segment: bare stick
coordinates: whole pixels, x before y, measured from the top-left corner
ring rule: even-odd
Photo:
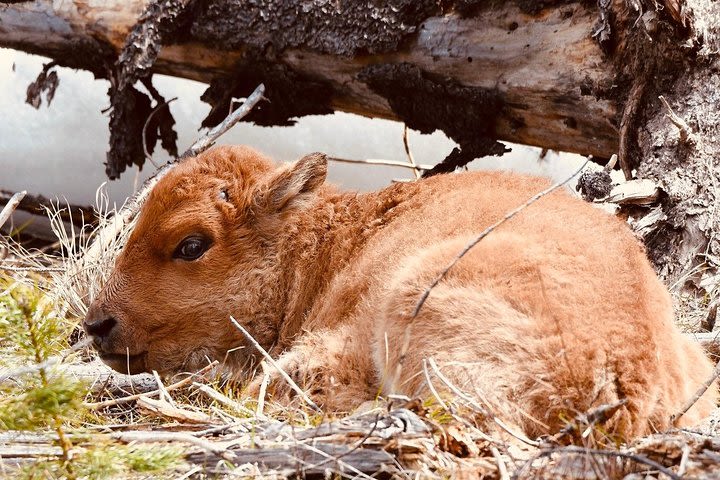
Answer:
[[[264,416],[264,412],[265,400],[267,389],[269,385],[271,378],[267,368],[267,364],[263,361],[261,364],[263,371],[263,378],[261,382],[258,394],[256,412],[256,416]]]
[[[0,213],[0,227],[2,227],[12,214],[18,206],[27,193],[26,191],[22,191],[14,194],[7,203]]]
[[[510,480],[510,476],[509,476],[507,468],[502,458],[498,449],[493,445],[491,445],[490,448],[494,458],[495,458],[498,470],[498,473],[501,480]]]
[[[604,171],[607,173],[611,172],[614,168],[617,163],[618,159],[618,155],[613,153],[606,165],[605,164]],[[589,156],[588,159],[592,159],[592,156]]]
[[[402,136],[405,152],[408,159],[408,163],[412,166],[415,177],[418,180],[421,176],[421,170],[417,166],[411,151],[409,143],[409,130],[406,124],[403,130],[403,136]]]
[[[246,329],[239,324],[233,316],[230,316],[230,319],[233,324],[258,351],[262,354],[266,361],[276,369],[288,384],[311,408],[317,412],[322,413],[322,411],[307,395],[275,361],[267,352],[252,336]]]
[[[330,461],[335,461],[337,466],[341,467],[341,470],[348,470],[356,475],[354,478],[363,478],[369,480],[375,480],[374,478],[364,473],[353,466],[341,460],[337,460],[343,455],[336,457],[321,450],[317,448],[312,445],[303,443],[299,443],[298,447],[304,448],[325,458]]]
[[[160,392],[160,399],[168,402],[171,406],[176,407],[176,406],[172,398],[167,391],[159,375],[156,370],[152,370],[152,374],[157,384],[158,388]]]
[[[533,196],[523,204],[509,212],[501,219],[488,227],[484,230],[465,247],[436,278],[423,293],[413,312],[412,319],[416,318],[431,292],[445,277],[448,273],[457,263],[464,256],[483,239],[497,228],[540,199],[566,184],[582,171],[590,160],[586,160],[575,172],[564,180],[555,184]]]
[[[409,168],[415,170],[425,171],[431,169],[432,165],[427,165],[409,164],[408,162],[404,162],[392,160],[378,159],[349,159],[333,157],[327,157],[327,160],[342,163],[364,164],[377,165],[381,165],[394,167]]]
[[[683,407],[681,411],[671,416],[670,420],[672,425],[675,426],[677,421],[692,408],[692,407],[702,396],[712,384],[720,375],[720,361],[718,361],[711,375],[702,385],[688,401]]]
[[[402,370],[405,357],[410,347],[411,336],[413,323],[429,296],[432,290],[443,280],[448,273],[457,263],[466,254],[483,239],[497,228],[531,205],[538,200],[564,185],[581,172],[590,160],[590,156],[573,174],[561,182],[555,184],[533,196],[523,204],[507,213],[503,218],[488,227],[472,240],[466,246],[434,280],[425,290],[418,301],[412,314],[409,325],[406,328],[403,337],[403,342],[401,346],[399,361],[397,362],[394,374],[395,384],[400,380]]]
[[[247,408],[218,391],[208,385],[195,382],[192,385],[206,396],[224,406],[250,417],[256,416],[253,411]],[[259,417],[265,417],[262,415],[256,415]]]
[[[423,372],[430,391],[436,400],[443,409],[452,415],[455,420],[472,429],[477,430],[480,436],[485,440],[493,444],[501,445],[504,443],[491,437],[478,429],[464,418],[458,416],[452,408],[443,401],[432,382],[427,366],[427,359],[423,358]]]
[[[684,119],[677,115],[672,109],[667,101],[661,94],[658,98],[659,98],[669,112],[666,116],[679,130],[680,138],[680,142],[685,143],[689,141],[693,141],[694,137],[693,132],[690,126],[686,123]]]
[[[62,267],[53,267],[37,266],[17,267],[19,266],[1,265],[0,270],[4,270],[12,272],[20,272],[18,273],[27,272],[43,272],[41,273],[50,272],[64,272],[66,269]]]
[[[85,407],[92,410],[98,410],[107,407],[134,401],[144,396],[149,396],[159,394],[162,392],[158,389],[152,391],[113,399],[105,401],[92,403],[84,403]],[[217,366],[219,362],[218,361],[214,361],[200,370],[177,382],[165,387],[165,391],[167,392],[181,388],[187,385],[192,384],[197,377],[203,375]]]
[[[265,90],[264,84],[260,84],[239,108],[231,113],[218,125],[213,128],[205,135],[199,139],[185,152],[181,155],[180,159],[195,156],[211,147],[217,139],[229,130],[243,118],[248,115],[253,108],[262,100]]]

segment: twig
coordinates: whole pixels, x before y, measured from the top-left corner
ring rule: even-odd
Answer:
[[[207,413],[179,408],[175,406],[163,399],[156,400],[142,395],[137,401],[137,408],[142,411],[162,418],[169,419],[179,422],[184,423],[200,425],[216,425],[220,422]]]
[[[245,337],[262,355],[268,363],[274,367],[288,384],[311,408],[317,412],[322,413],[322,411],[307,395],[292,379],[275,361],[267,352],[252,336],[246,329],[239,324],[233,316],[229,316],[230,319],[233,324]]]
[[[142,132],[143,150],[146,158],[156,169],[160,168],[155,162],[152,157],[147,148],[146,135],[147,128],[153,117],[161,108],[169,107],[169,104],[178,99],[174,97],[164,102],[163,102],[156,106],[147,118],[143,126]]]
[[[334,157],[326,157],[330,161],[345,163],[361,164],[380,165],[405,168],[409,168],[415,170],[426,171],[431,169],[432,165],[420,165],[416,164],[412,165],[407,162],[395,161],[396,160],[373,159],[349,159]]]
[[[687,463],[689,459],[689,456],[691,452],[691,449],[689,445],[685,444],[682,449],[682,454],[680,462],[678,468],[677,473],[679,477],[684,477],[687,467]]]
[[[249,113],[263,98],[265,90],[264,84],[260,84],[238,109],[229,114],[221,123],[213,128],[205,135],[199,139],[185,152],[179,157],[182,159],[198,155],[212,146],[218,138],[224,134]]]
[[[2,227],[12,214],[19,205],[21,200],[24,198],[27,193],[26,191],[21,191],[12,195],[12,196],[0,213],[0,227]]]
[[[672,109],[667,101],[661,94],[658,98],[659,98],[669,112],[666,115],[671,122],[679,129],[680,142],[685,143],[692,142],[694,139],[694,134],[691,127],[686,123],[684,119],[677,115]]]
[[[452,413],[448,405],[444,402],[435,388],[431,380],[427,366],[427,359],[423,358],[423,372],[429,389],[430,389],[431,393],[434,397],[440,406],[446,411]]]
[[[496,461],[499,476],[501,480],[511,480],[505,464],[502,458],[498,449],[493,445],[491,445],[490,448],[492,454]]]
[[[513,431],[503,421],[498,418],[487,408],[485,408],[478,404],[475,400],[452,383],[439,369],[433,358],[429,358],[428,362],[434,373],[453,393],[464,400],[480,413],[488,417],[497,425],[502,429],[515,438],[520,441],[534,447],[539,447],[540,443],[532,440],[521,434]]]
[[[489,226],[470,242],[467,245],[434,280],[423,293],[414,310],[412,316],[412,321],[416,318],[431,292],[445,277],[461,258],[465,256],[469,251],[494,230],[534,203],[538,200],[566,184],[582,171],[590,160],[586,160],[575,172],[564,180],[555,184],[533,196],[523,204],[507,213],[503,218]]]
[[[152,374],[157,384],[158,388],[160,392],[160,399],[168,402],[171,406],[176,407],[176,406],[172,398],[169,394],[164,385],[157,371],[153,370]]]
[[[617,163],[618,159],[618,155],[616,154],[612,154],[607,164],[605,165],[604,170],[607,173],[611,172],[614,168]],[[592,159],[592,155],[587,158]]]
[[[199,472],[203,469],[201,466],[195,466],[195,467],[191,469],[181,476],[176,479],[178,480],[185,480],[189,478]]]
[[[37,372],[41,370],[45,370],[54,365],[63,361],[73,353],[92,344],[92,338],[87,338],[78,342],[61,354],[57,356],[49,358],[43,362],[13,370],[6,373],[0,374],[0,384],[10,379],[13,379],[23,375]],[[1,269],[5,267],[0,267]]]
[[[427,367],[427,359],[423,359],[423,372],[430,391],[436,400],[443,409],[452,415],[455,420],[472,429],[476,430],[483,439],[493,444],[503,445],[503,442],[491,437],[478,429],[468,421],[455,413],[454,409],[453,409],[443,401],[433,384]]]
[[[266,366],[267,365],[264,361],[261,364],[263,371],[263,378],[261,382],[258,394],[256,412],[256,416],[264,416],[264,412],[265,400],[267,389],[271,378]]]
[[[211,399],[227,407],[250,417],[254,417],[254,412],[214,389],[208,385],[195,382],[192,384],[197,389]],[[263,415],[259,415],[259,417],[264,417]]]
[[[84,403],[85,407],[91,410],[98,410],[104,408],[134,401],[141,397],[160,394],[161,390],[157,389],[149,392],[141,393],[104,401],[91,403]],[[189,384],[192,384],[196,377],[203,375],[217,366],[219,362],[214,360],[213,362],[191,375],[177,382],[165,387],[165,391],[167,392],[181,388]]]
[[[469,251],[483,239],[497,228],[531,205],[538,200],[564,185],[581,172],[590,160],[591,156],[570,176],[563,180],[538,193],[532,197],[523,204],[507,213],[504,217],[488,227],[466,245],[462,251],[458,253],[450,263],[433,281],[425,290],[418,301],[412,314],[409,325],[405,329],[399,357],[394,374],[396,383],[400,379],[405,357],[410,347],[410,343],[413,323],[429,296],[432,290],[439,284],[462,257],[466,255]]]
[[[412,154],[409,143],[409,130],[406,124],[403,130],[403,134],[402,138],[405,151],[408,161],[408,163],[412,166],[415,177],[417,179],[421,178],[421,173],[420,169],[416,165],[416,163]]]
[[[638,78],[633,85],[626,101],[622,116],[620,128],[620,139],[618,155],[621,168],[627,181],[632,179],[632,169],[629,162],[629,155],[631,135],[631,130],[634,125],[637,113],[645,88],[645,80]]]
[[[720,375],[720,361],[718,361],[711,375],[702,385],[688,401],[683,407],[681,411],[671,416],[670,421],[673,426],[675,426],[677,421],[686,413],[690,410],[690,409],[702,396],[712,384]]]
[[[43,273],[48,272],[63,272],[67,269],[60,267],[53,267],[35,266],[21,267],[6,265],[0,265],[0,270],[4,270],[12,272],[39,272]]]

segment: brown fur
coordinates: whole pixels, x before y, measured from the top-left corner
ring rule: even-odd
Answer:
[[[107,337],[98,342],[107,362],[119,370],[126,370],[125,349],[132,355],[131,371],[154,370],[165,373],[198,368],[210,359],[224,360],[236,375],[243,376],[257,355],[228,319],[233,314],[294,378],[310,387],[313,398],[330,410],[348,410],[380,393],[428,394],[421,363],[431,356],[459,388],[492,404],[505,420],[533,435],[558,431],[564,419],[594,407],[624,399],[628,401],[607,427],[629,437],[668,427],[670,418],[713,371],[700,348],[683,337],[673,325],[670,297],[652,270],[641,246],[622,222],[561,191],[546,196],[482,240],[432,292],[419,316],[412,322],[411,314],[424,289],[473,236],[545,187],[546,180],[508,173],[490,172],[443,175],[366,194],[342,193],[323,185],[326,169],[325,157],[315,154],[278,169],[264,156],[246,147],[218,147],[175,168],[152,192],[109,281],[90,309],[86,323],[112,316],[117,323]],[[213,241],[202,257],[192,262],[171,258],[181,240],[199,232]],[[696,422],[713,408],[718,395],[714,387],[683,418],[684,425]],[[398,379],[395,375],[405,337],[411,342]],[[291,395],[280,379],[274,379],[276,399]]]

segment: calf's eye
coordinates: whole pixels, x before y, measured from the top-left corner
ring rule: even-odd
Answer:
[[[173,258],[189,261],[195,260],[201,257],[210,246],[210,241],[204,237],[196,236],[191,236],[184,239],[176,248],[173,254]]]

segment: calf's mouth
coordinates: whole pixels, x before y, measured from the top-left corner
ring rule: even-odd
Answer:
[[[123,353],[121,354],[98,351],[99,357],[106,365],[119,372],[133,375],[146,372],[148,371],[146,365],[147,352],[131,355],[128,353]]]

